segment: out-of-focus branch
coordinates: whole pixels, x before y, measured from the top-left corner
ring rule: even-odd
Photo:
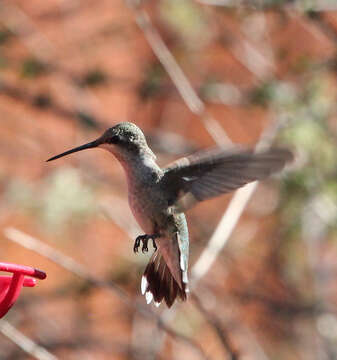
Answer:
[[[311,275],[312,283],[312,288],[315,300],[322,304],[324,308],[328,309],[332,307],[333,303],[326,294],[327,293],[325,285],[324,278],[317,270],[322,261],[320,251],[326,238],[328,226],[324,220],[324,212],[329,215],[329,206],[325,203],[324,199],[313,195],[308,205],[304,208],[301,221],[302,223],[302,240],[306,248],[306,252],[308,271]],[[322,356],[328,358],[329,350],[325,343],[326,339],[324,335],[319,331],[314,336],[316,337],[317,335],[321,338],[322,342],[316,342],[313,349],[317,358]],[[320,316],[335,316],[326,311],[324,315],[315,312],[317,322]]]
[[[127,1],[127,2],[135,12],[135,19],[138,25],[143,32],[145,37],[158,59],[166,70],[181,96],[191,112],[199,116],[207,130],[214,139],[218,145],[225,145],[231,144],[231,141],[222,127],[207,111],[204,104],[193,88],[186,76],[170,51],[164,42],[161,36],[153,24],[147,12],[139,7],[136,1],[132,0]]]
[[[228,355],[230,360],[239,360],[239,355],[237,351],[234,347],[228,335],[228,332],[224,328],[224,326],[220,323],[218,319],[207,311],[200,299],[196,294],[192,294],[191,297],[194,301],[196,307],[203,315],[216,332],[217,335]]]
[[[322,14],[317,13],[314,17],[313,15],[309,24],[314,24],[316,25],[316,27],[312,27],[308,25],[308,23],[301,21],[301,25],[306,28],[307,31],[311,34],[313,38],[316,38],[321,36],[320,32],[323,32],[329,39],[335,43],[337,42],[337,30],[335,26],[331,23],[327,17]],[[291,17],[289,18],[294,18],[297,14],[289,10],[285,12],[287,16]],[[332,61],[334,64],[335,58],[333,56]],[[326,61],[324,63],[325,66],[328,65]],[[336,11],[337,9],[337,4],[336,6]]]
[[[264,12],[262,12],[251,16],[255,19],[252,21],[258,21],[259,25],[264,31],[256,32],[253,30],[249,31],[247,24],[245,29],[245,26],[241,25],[241,31],[233,31],[232,27],[228,26],[224,23],[224,31],[231,40],[231,44],[229,45],[228,49],[236,60],[254,76],[254,83],[257,85],[263,83],[273,77],[275,72],[276,67],[273,54],[273,51],[268,38],[268,32],[266,31],[267,23]],[[247,17],[246,21],[249,25],[250,18]]]
[[[257,303],[261,303],[272,312],[279,315],[286,316],[293,319],[296,316],[307,316],[309,317],[326,312],[331,308],[323,306],[317,301],[312,303],[298,302],[291,302],[284,300],[279,300],[256,293],[252,293],[251,291],[242,291],[238,292],[235,292],[231,294],[233,298],[235,298],[239,300],[241,304],[244,304],[252,302]]]
[[[159,327],[173,338],[185,343],[195,350],[199,357],[206,360],[208,357],[198,343],[195,342],[186,336],[175,331],[163,322],[161,318],[151,311],[149,307],[145,307],[139,303],[132,300],[124,290],[112,282],[108,282],[100,279],[90,274],[85,267],[66,255],[43,242],[14,228],[6,228],[4,232],[6,238],[16,243],[41,255],[81,278],[84,279],[94,286],[107,289],[119,297],[124,303],[138,311],[143,316],[156,321]]]
[[[57,360],[57,357],[52,354],[45,349],[34,342],[29,338],[19,331],[9,323],[5,320],[1,319],[0,322],[0,332],[24,351],[35,359],[40,360]]]
[[[2,94],[10,98],[15,100],[40,109],[44,111],[50,111],[54,114],[61,117],[70,119],[75,120],[83,119],[88,121],[88,113],[83,112],[79,110],[70,110],[54,102],[53,98],[48,95],[44,94],[32,94],[22,88],[16,87],[2,81],[0,81],[0,95]],[[103,119],[100,119],[95,116],[96,118],[90,117],[91,123],[97,128],[101,128],[100,124],[103,124]]]
[[[67,256],[43,242],[37,239],[14,228],[10,227],[4,230],[4,234],[6,238],[18,244],[43,256],[79,277],[89,279],[87,280],[91,281],[91,276],[85,268],[70,257]]]
[[[221,251],[228,241],[246,206],[257,186],[257,182],[249,184],[235,192],[229,204],[227,209],[215,230],[207,245],[198,259],[192,268],[191,272],[192,278],[192,284],[195,285],[208,271],[212,266]]]

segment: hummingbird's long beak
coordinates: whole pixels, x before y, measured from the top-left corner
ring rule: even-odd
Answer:
[[[100,145],[100,141],[96,140],[80,146],[67,151],[55,156],[48,159],[47,162],[52,161],[57,159],[75,152],[81,151],[87,149],[94,148]]]

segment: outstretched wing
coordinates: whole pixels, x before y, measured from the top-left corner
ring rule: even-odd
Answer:
[[[255,153],[251,150],[236,148],[229,151],[220,148],[216,148],[211,150],[202,151],[187,157],[182,158],[176,161],[163,170],[165,171],[162,181],[164,188],[168,190],[171,196],[169,205],[174,207],[175,212],[182,212],[194,205],[196,203],[234,190],[250,182],[264,179],[273,173],[281,170],[284,166],[286,162],[292,160],[292,153],[285,149],[275,148],[259,153]]]

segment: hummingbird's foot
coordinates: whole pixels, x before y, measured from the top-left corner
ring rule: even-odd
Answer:
[[[147,235],[143,240],[142,253],[144,253],[148,252],[148,242],[149,238]]]
[[[152,242],[154,250],[157,251],[157,246],[155,240],[156,237],[159,237],[157,236],[153,237],[152,238]]]
[[[141,235],[136,238],[133,249],[135,253],[137,253],[141,242],[143,243],[142,247],[142,251],[143,253],[148,252],[148,243],[149,239],[152,239],[153,246],[156,252],[157,248],[155,241],[155,237],[156,238],[160,236],[156,234],[149,235],[145,234],[143,235]]]

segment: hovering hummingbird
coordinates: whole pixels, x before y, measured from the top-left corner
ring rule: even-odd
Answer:
[[[163,299],[170,308],[178,296],[182,300],[186,300],[188,278],[187,273],[188,268],[189,240],[188,229],[184,212],[198,202],[232,191],[250,182],[263,179],[273,173],[281,170],[287,161],[293,159],[290,151],[283,149],[271,149],[256,154],[251,150],[236,148],[229,150],[218,148],[200,151],[195,154],[179,159],[163,169],[156,164],[156,157],[147,144],[144,134],[134,123],[122,122],[107,130],[98,139],[55,156],[46,161],[51,161],[72,153],[91,148],[102,148],[107,150],[119,160],[125,171],[128,184],[128,196],[129,204],[134,216],[145,233],[137,237],[134,244],[134,252],[137,252],[142,242],[142,252],[148,252],[148,241],[152,240],[154,251],[146,268],[141,281],[141,290],[148,304],[153,300],[158,307]]]

